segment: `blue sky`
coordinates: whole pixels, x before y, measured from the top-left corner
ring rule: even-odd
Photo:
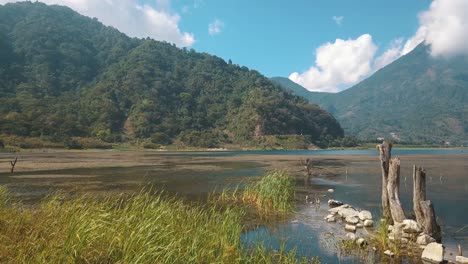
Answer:
[[[431,56],[454,56],[468,53],[468,0],[395,0],[391,1],[377,0],[298,0],[294,1],[264,0],[249,1],[244,0],[39,0],[46,3],[65,5],[86,16],[95,17],[104,24],[112,26],[132,37],[148,37],[173,43],[180,47],[193,48],[198,51],[213,54],[227,60],[231,59],[234,63],[257,70],[268,77],[284,76],[312,91],[338,92],[348,88],[368,77],[383,67],[409,52],[420,43],[424,42],[430,46]],[[2,4],[19,0],[0,0]]]
[[[199,4],[197,8],[191,8],[189,12],[182,13],[184,6],[190,6],[194,1],[177,0],[173,2],[173,8],[181,13],[180,27],[182,31],[194,32],[195,42],[192,47],[199,51],[204,51],[260,71],[267,76],[281,76],[288,77],[293,71],[303,71],[309,68],[314,61],[316,48],[327,42],[334,42],[336,38],[347,39],[354,39],[365,33],[370,34],[378,47],[377,53],[382,53],[388,48],[392,40],[400,37],[408,38],[414,34],[418,27],[418,12],[428,8],[430,1],[426,0],[399,1],[372,1],[330,0],[272,1],[264,0],[250,1],[246,0],[226,1],[205,0]],[[212,36],[208,33],[208,24],[217,19],[225,24],[220,34]],[[334,16],[343,18],[340,26],[333,20]]]

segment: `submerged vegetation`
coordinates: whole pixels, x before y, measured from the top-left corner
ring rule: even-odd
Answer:
[[[159,193],[155,193],[147,190],[131,196],[108,196],[99,198],[83,195],[71,198],[65,198],[58,194],[52,196],[40,202],[37,206],[27,207],[12,201],[5,188],[0,188],[0,262],[21,263],[299,263],[308,263],[317,260],[298,259],[294,251],[286,252],[282,246],[277,252],[260,244],[253,248],[245,248],[241,243],[241,235],[244,228],[243,221],[245,213],[243,207],[221,205],[214,201],[204,205],[187,204]],[[261,206],[284,211],[292,207],[290,188],[292,183],[283,173],[273,172],[249,190],[250,195],[258,190],[257,198]],[[271,188],[284,188],[288,193],[275,200],[272,195],[281,194]]]

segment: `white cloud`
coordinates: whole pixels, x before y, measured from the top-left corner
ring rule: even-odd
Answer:
[[[192,46],[195,41],[193,33],[181,32],[179,27],[180,15],[171,13],[170,8],[170,0],[156,0],[156,8],[146,4],[140,5],[138,0],[40,0],[47,4],[52,4],[65,5],[86,16],[98,18],[103,24],[114,27],[132,37],[150,37],[157,40],[166,41],[173,43],[180,47]],[[0,4],[10,2],[17,2],[14,0],[0,0]]]
[[[365,34],[354,40],[344,40],[338,39],[333,43],[328,43],[321,46],[316,50],[316,59],[315,64],[303,73],[294,72],[288,78],[312,91],[336,92],[349,87],[365,78],[372,73],[410,52],[418,45],[423,42],[430,45],[432,56],[451,56],[463,54],[468,54],[468,0],[433,0],[428,10],[419,13],[419,26],[415,34],[405,41],[401,38],[396,39],[391,42],[389,48],[379,56],[375,58],[376,47],[370,35]],[[334,16],[333,20],[340,26],[343,18]]]
[[[365,34],[355,39],[346,40],[338,39],[333,43],[327,43],[316,49],[316,58],[315,65],[311,67],[303,73],[294,72],[288,77],[293,81],[303,86],[312,91],[333,92],[337,92],[354,84],[361,80],[372,72],[372,62],[377,48],[369,34]]]
[[[216,19],[211,23],[209,24],[208,29],[209,34],[212,36],[216,35],[221,33],[224,27],[224,23],[221,21],[217,19]]]
[[[415,34],[407,40],[400,50],[400,54],[397,58],[406,54],[413,50],[416,46],[423,42],[430,45],[432,56],[450,56],[462,54],[468,54],[468,45],[466,45],[468,38],[468,1],[464,0],[434,0],[430,5],[429,9],[419,14],[419,27]]]
[[[461,54],[468,54],[468,47],[467,43],[468,39],[468,1],[464,0],[434,0],[431,4],[429,10],[419,14],[420,30],[424,30],[426,43],[431,44],[431,54],[435,56],[451,56]]]
[[[398,39],[392,41],[392,42],[389,48],[383,53],[375,59],[374,64],[374,71],[375,71],[389,64],[397,59],[402,56],[403,43],[403,39],[402,38],[398,38]]]
[[[335,22],[337,25],[341,26],[342,24],[342,22],[344,18],[343,16],[333,16],[332,18]]]

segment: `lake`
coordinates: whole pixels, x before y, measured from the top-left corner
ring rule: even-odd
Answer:
[[[297,212],[289,219],[249,231],[241,239],[248,245],[262,240],[267,246],[278,247],[281,241],[285,242],[288,249],[296,248],[299,254],[305,256],[319,256],[323,263],[358,263],[364,260],[339,255],[333,241],[345,232],[340,224],[329,224],[322,220],[328,208],[326,203],[329,198],[341,200],[358,208],[370,210],[376,219],[380,212],[381,177],[377,150],[319,150],[317,151],[243,151],[221,152],[185,152],[169,153],[159,152],[87,151],[73,152],[69,151],[59,152],[54,151],[16,154],[19,158],[15,175],[8,174],[8,161],[12,159],[12,154],[0,153],[0,184],[4,185],[20,199],[27,203],[33,204],[39,199],[52,192],[59,190],[72,193],[91,192],[133,192],[149,185],[189,199],[202,199],[215,189],[237,186],[273,168],[282,168],[287,170],[298,178],[298,199]],[[468,249],[468,149],[396,149],[392,154],[401,158],[401,199],[407,215],[412,209],[412,164],[425,167],[427,175],[427,198],[433,202],[438,220],[443,226],[443,241],[447,248],[447,254],[456,253],[456,245],[461,244],[463,248]],[[299,159],[311,156],[315,163],[314,175],[309,179],[304,178]],[[317,195],[322,198],[320,207],[307,205],[304,198],[307,194],[311,196]],[[334,193],[326,193],[329,188],[335,189]],[[371,263],[376,259],[366,260]]]

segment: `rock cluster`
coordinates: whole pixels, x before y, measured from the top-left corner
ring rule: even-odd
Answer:
[[[337,218],[344,219],[345,227],[346,230],[353,232],[358,228],[365,227],[372,227],[374,223],[371,212],[364,210],[361,211],[357,210],[351,206],[342,202],[334,200],[329,200],[328,203],[332,208],[328,210],[330,214],[324,218],[329,222],[335,222]]]
[[[406,219],[401,222],[397,222],[389,226],[389,231],[388,238],[392,241],[397,242],[401,242],[401,244],[406,244],[411,241],[418,245],[422,250],[429,244],[436,241],[436,240],[428,235],[423,233],[422,226],[414,220]]]
[[[341,219],[341,222],[345,224],[344,227],[347,233],[346,235],[346,239],[353,241],[360,247],[363,247],[367,245],[367,241],[363,238],[359,237],[355,234],[358,228],[369,227],[373,227],[374,223],[371,212],[364,210],[361,211],[354,208],[348,204],[344,204],[343,202],[335,200],[329,200],[328,204],[330,208],[329,213],[324,219],[328,222],[335,222],[339,219]]]

